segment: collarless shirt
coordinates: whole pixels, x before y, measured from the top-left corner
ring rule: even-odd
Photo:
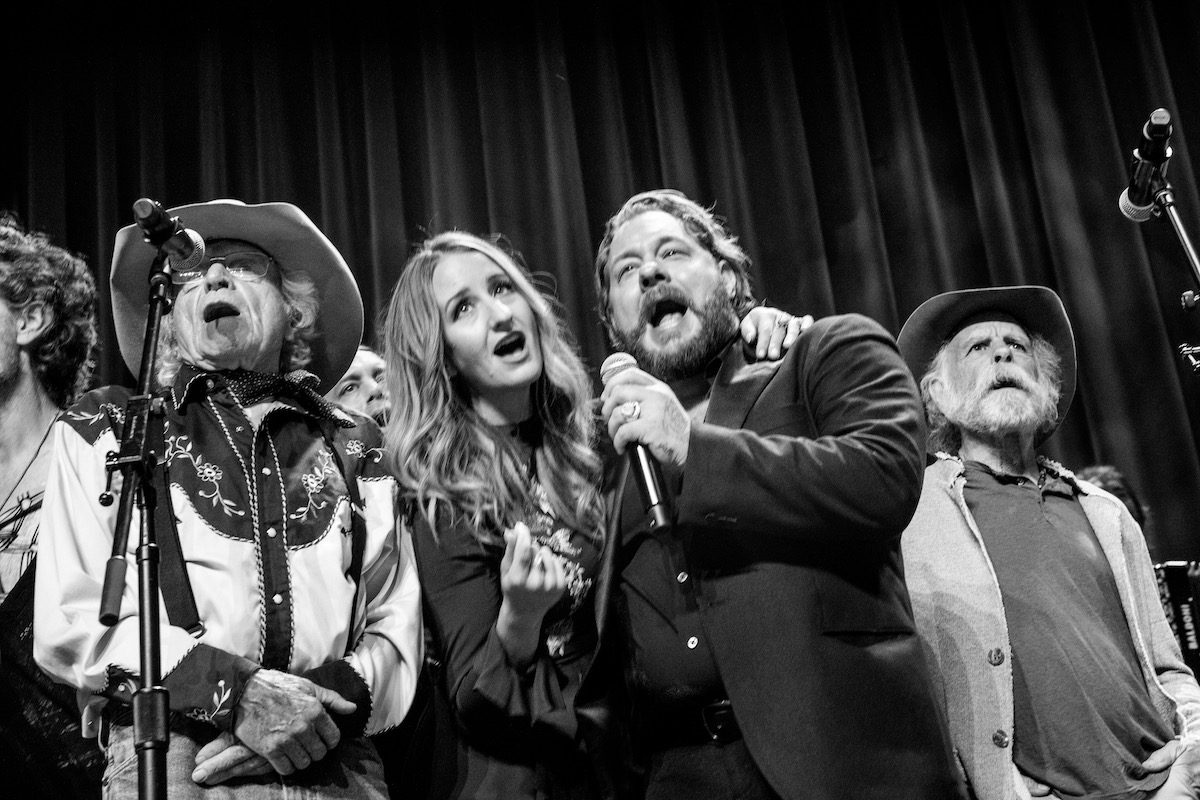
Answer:
[[[968,461],[965,465],[964,498],[982,536],[1000,585],[1012,650],[1014,702],[1014,761],[1024,773],[1050,786],[1062,796],[1091,800],[1140,799],[1165,782],[1167,771],[1146,775],[1139,763],[1174,736],[1152,707],[1109,563],[1077,497],[1072,478],[1044,470],[1040,485],[1024,477],[996,473],[984,464]]]

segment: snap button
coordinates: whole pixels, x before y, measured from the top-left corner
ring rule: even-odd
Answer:
[[[277,533],[276,529],[273,527],[267,529],[266,533],[269,538],[273,538],[276,537]]]
[[[261,471],[262,475],[267,476],[271,475],[271,469],[268,467],[263,467]]]
[[[281,604],[283,601],[282,595],[277,593],[272,598],[273,602],[277,605]]]
[[[999,748],[1006,748],[1009,743],[1009,737],[1003,730],[998,730],[993,733],[992,738],[993,744]]]
[[[988,652],[987,659],[988,663],[993,666],[999,666],[1005,662],[1005,656],[1003,650],[999,648],[993,648]]]

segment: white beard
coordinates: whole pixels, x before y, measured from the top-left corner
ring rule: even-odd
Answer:
[[[990,389],[994,374],[981,376],[976,384],[965,391],[953,386],[947,407],[941,410],[947,420],[960,430],[980,438],[992,440],[1015,434],[1036,433],[1050,428],[1057,419],[1057,398],[1053,388],[1042,381],[1033,382],[1021,376],[1022,388]]]

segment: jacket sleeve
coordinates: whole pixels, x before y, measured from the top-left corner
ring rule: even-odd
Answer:
[[[858,315],[824,319],[805,332],[772,381],[793,380],[786,393],[793,402],[751,416],[745,429],[731,429],[705,423],[693,424],[678,509],[681,523],[736,534],[780,535],[820,542],[854,536],[865,540],[897,538],[915,509],[920,490],[926,438],[924,415],[915,384],[891,337],[876,323]],[[816,429],[812,439],[798,432]]]
[[[1174,703],[1178,718],[1175,730],[1186,740],[1200,745],[1200,687],[1192,672],[1185,664],[1178,642],[1165,615],[1151,558],[1140,528],[1120,501],[1112,497],[1106,497],[1119,512],[1130,580],[1133,587],[1135,607],[1139,616],[1138,626],[1146,640],[1150,667],[1163,690]],[[1091,494],[1105,494],[1094,490]]]
[[[414,513],[413,536],[427,616],[434,635],[451,704],[461,725],[472,736],[502,736],[506,729],[526,729],[535,724],[550,725],[573,739],[577,722],[562,692],[567,680],[541,641],[531,664],[523,669],[511,663],[495,629],[502,601],[499,571],[502,554],[499,548],[482,545],[465,524],[442,524],[445,515],[438,518],[439,528],[436,536],[422,513]]]

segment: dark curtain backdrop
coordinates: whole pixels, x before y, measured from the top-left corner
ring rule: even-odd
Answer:
[[[469,3],[387,12],[354,4],[205,6],[205,16],[156,8],[92,11],[45,5],[7,26],[3,56],[4,117],[0,126],[0,205],[87,257],[106,289],[114,232],[131,220],[131,202],[147,195],[172,205],[226,196],[253,202],[288,200],[304,208],[343,251],[359,279],[370,319],[380,310],[412,244],[444,228],[506,232],[554,288],[593,367],[606,349],[594,312],[591,261],[605,220],[631,192],[659,186],[677,187],[726,215],[754,257],[757,294],[788,310],[822,315],[854,311],[873,316],[894,333],[920,301],[945,290],[1012,283],[1044,283],[1062,294],[1079,339],[1080,381],[1073,409],[1049,450],[1072,466],[1106,461],[1123,469],[1151,508],[1150,542],[1156,558],[1200,558],[1192,512],[1200,496],[1198,381],[1174,353],[1181,341],[1200,342],[1198,323],[1179,309],[1178,296],[1194,282],[1177,240],[1163,220],[1135,226],[1116,210],[1131,151],[1149,111],[1164,105],[1175,118],[1174,156],[1170,170],[1184,224],[1200,237],[1200,203],[1188,139],[1200,133],[1200,4],[1115,0],[1039,2],[743,2],[646,0],[635,3]],[[106,316],[99,376],[104,381],[128,381]]]

